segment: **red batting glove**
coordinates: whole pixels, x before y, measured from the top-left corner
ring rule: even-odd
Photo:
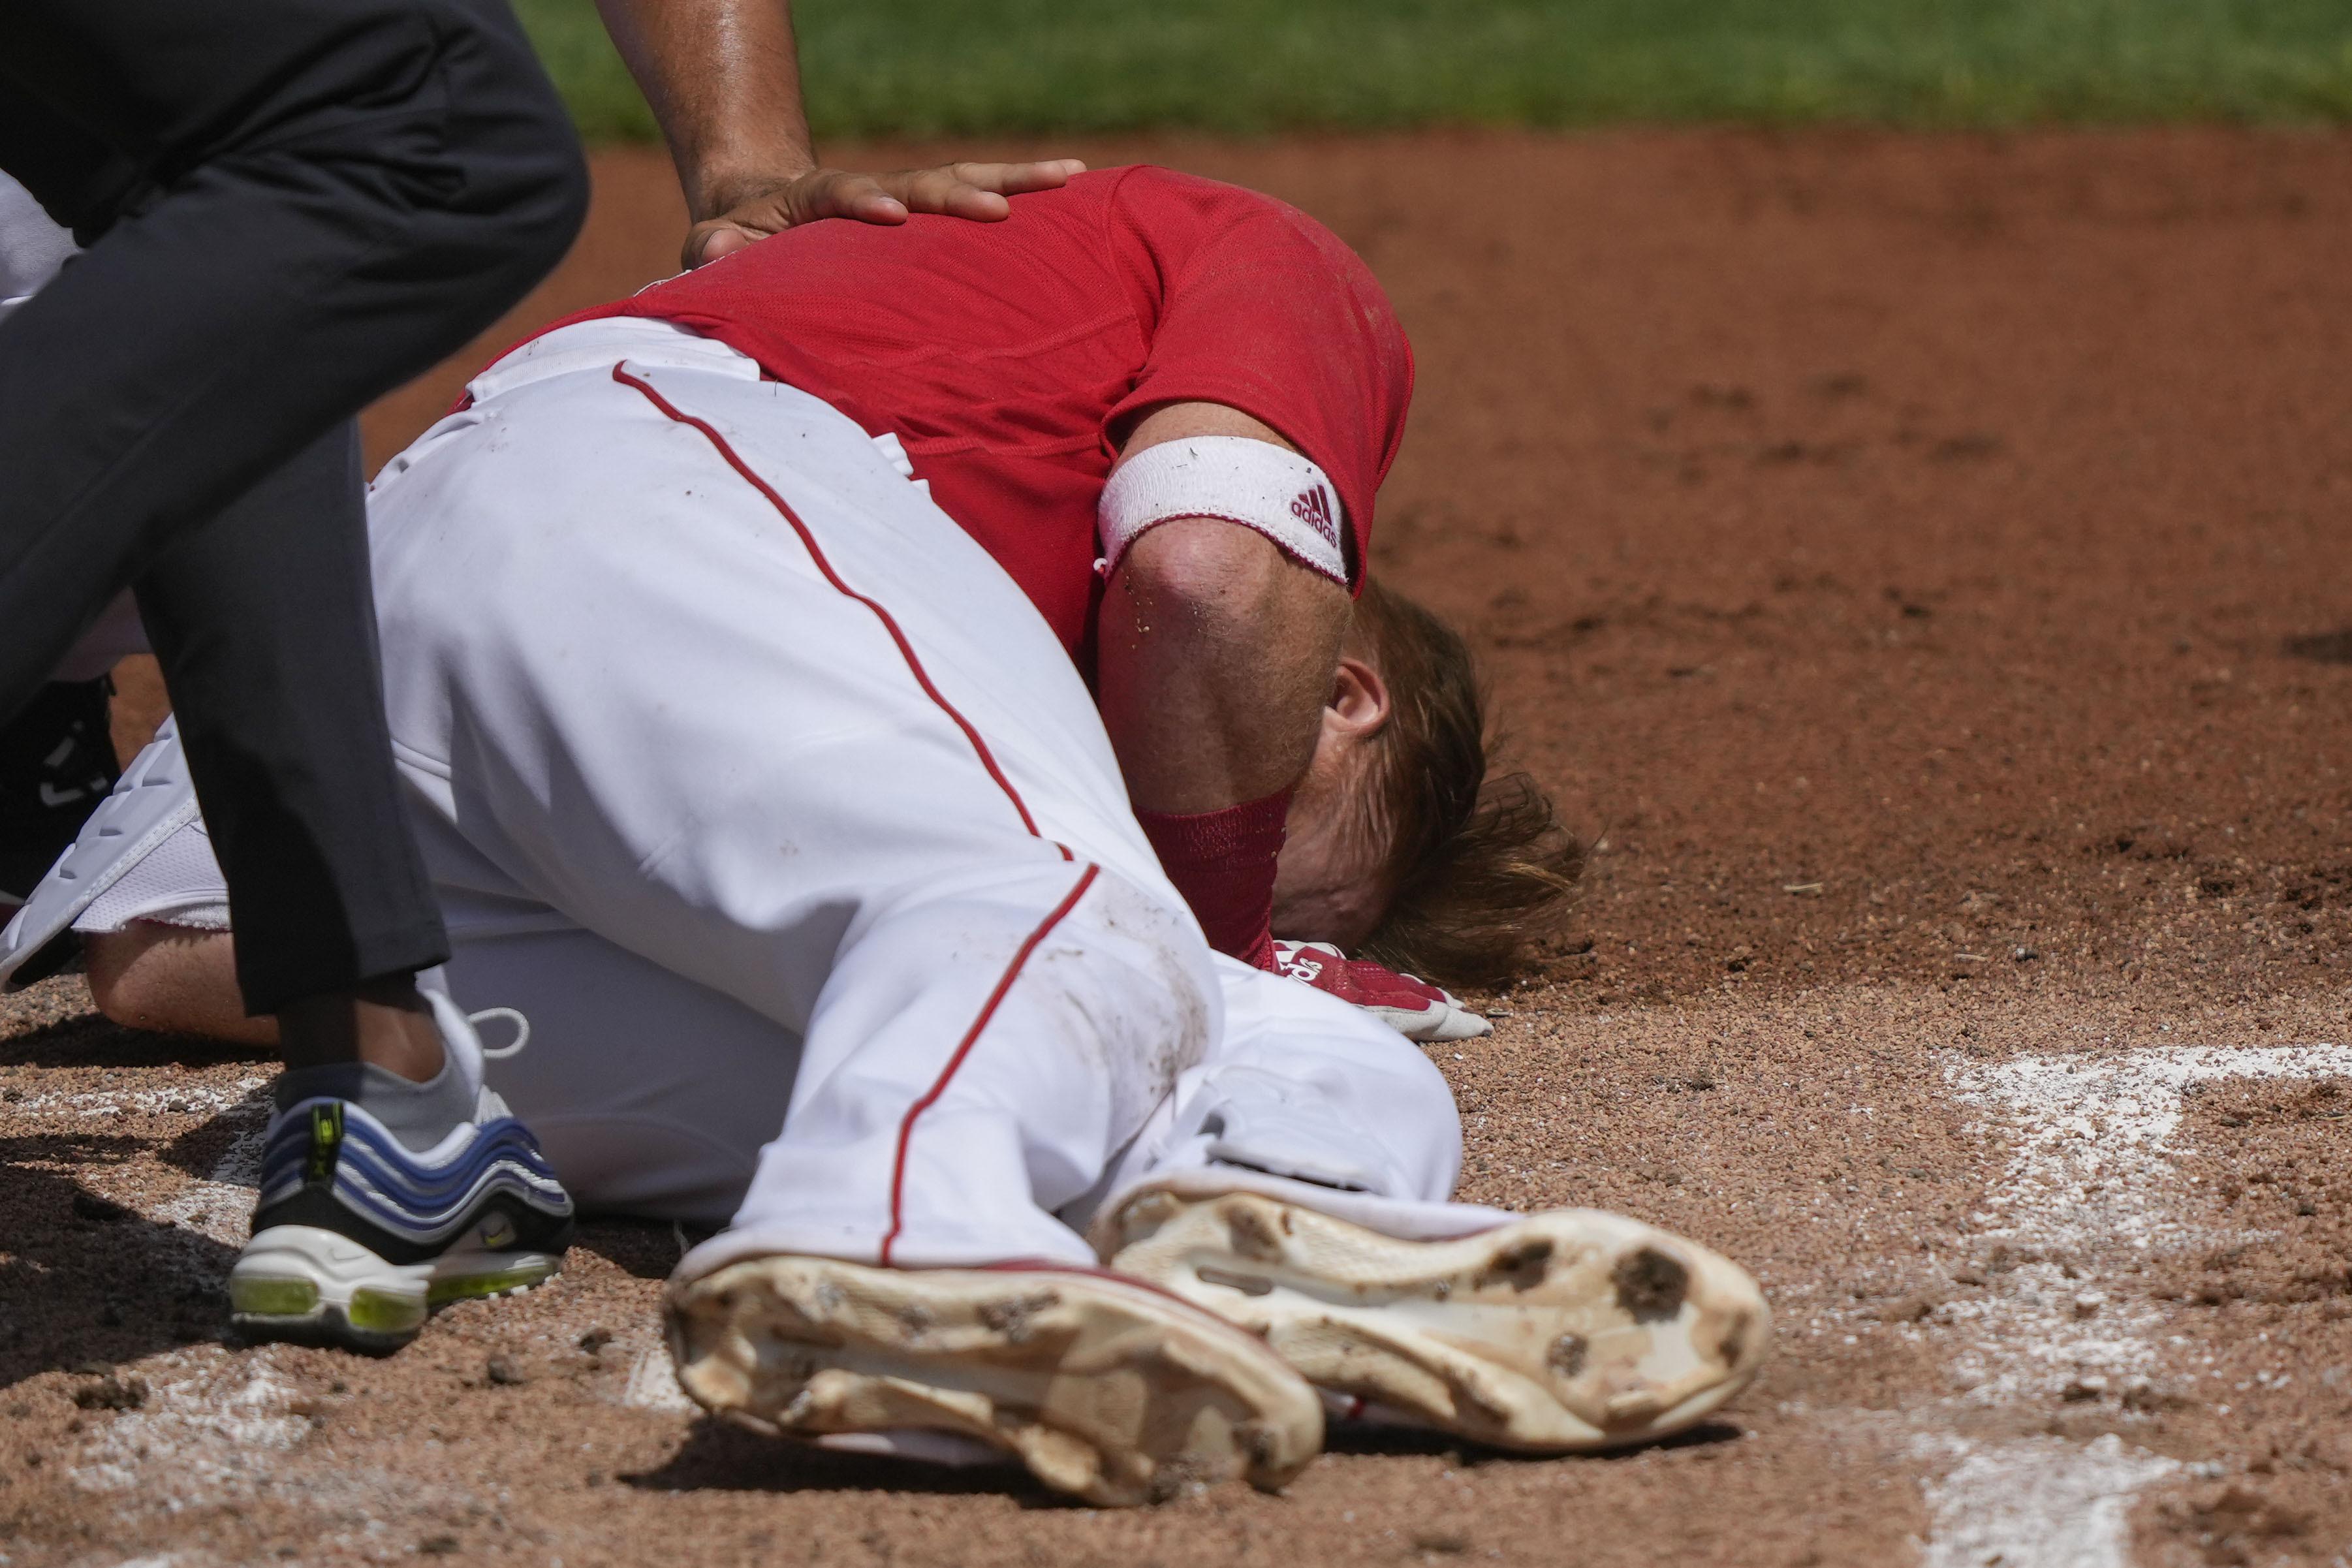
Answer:
[[[1480,1037],[1490,1033],[1493,1026],[1444,989],[1367,960],[1350,959],[1332,943],[1274,941],[1274,972],[1315,987],[1369,1012],[1419,1043],[1440,1043]]]

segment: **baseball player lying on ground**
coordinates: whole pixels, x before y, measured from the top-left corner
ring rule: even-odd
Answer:
[[[1442,980],[1494,981],[1516,971],[1515,936],[1542,930],[1579,868],[1574,846],[1523,777],[1480,795],[1486,765],[1476,690],[1460,642],[1402,605],[1374,605],[1357,628],[1414,675],[1415,701],[1390,705],[1362,658],[1342,661],[1351,592],[1363,584],[1377,491],[1401,441],[1412,384],[1412,353],[1381,288],[1347,246],[1307,216],[1257,193],[1147,167],[1093,174],[1016,203],[1002,224],[972,226],[921,217],[896,231],[824,224],[574,320],[635,316],[672,321],[740,349],[772,376],[820,395],[876,436],[898,436],[915,475],[1026,592],[1093,687],[1140,824],[1215,948],[1266,968],[1276,963],[1268,918],[1279,899],[1284,935],[1331,941]],[[1321,731],[1349,725],[1380,744],[1334,749],[1360,770],[1379,762],[1381,822],[1325,817],[1322,833],[1284,832],[1294,789],[1313,800],[1355,780],[1307,767]],[[1326,986],[1359,994],[1369,984],[1400,1011],[1426,1013],[1411,1033],[1477,1026],[1370,966],[1332,963],[1327,952],[1309,963]],[[1385,864],[1362,863],[1370,840],[1389,846]]]
[[[572,1191],[597,1207],[724,1222],[681,1262],[666,1302],[682,1382],[708,1407],[765,1429],[923,1453],[951,1439],[1015,1451],[1047,1484],[1110,1504],[1234,1475],[1276,1486],[1317,1451],[1322,1402],[1538,1451],[1641,1440],[1692,1423],[1748,1381],[1763,1353],[1769,1318],[1752,1280],[1706,1248],[1617,1216],[1575,1210],[1521,1217],[1451,1202],[1461,1131],[1444,1081],[1416,1048],[1360,1008],[1212,950],[1131,806],[1112,737],[1053,621],[901,462],[898,444],[725,341],[638,313],[582,321],[510,353],[378,481],[372,519],[392,728],[455,941],[448,988],[527,1015],[534,1044],[487,1068],[464,1028],[444,1086],[362,1081],[283,1102],[268,1140],[257,1233],[232,1274],[232,1297],[249,1327],[414,1333],[449,1238],[399,1234],[400,1189],[425,1168],[469,1229],[464,1268],[505,1268],[519,1284],[551,1272],[571,1205],[483,1077],[531,1122]],[[26,916],[67,907],[95,934],[133,919],[219,927],[226,913],[167,736],[144,756]],[[1273,526],[1245,451],[1183,439],[1148,513]],[[95,942],[94,974],[122,971],[121,943],[195,984],[220,968],[223,932],[157,944],[150,923]],[[1297,841],[1352,844],[1368,816],[1342,789],[1302,796]],[[1074,273],[1111,249],[1118,180],[1073,185],[1097,194],[1063,261]],[[1348,726],[1322,721],[1315,771],[1352,778]],[[461,1125],[437,1132],[424,1100],[462,1099]],[[1055,405],[1004,404],[1043,437]],[[1097,479],[1115,556],[1121,515]],[[1236,354],[1262,380],[1280,362]]]

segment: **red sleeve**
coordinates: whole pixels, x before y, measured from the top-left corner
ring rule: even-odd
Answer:
[[[1139,377],[1105,418],[1105,439],[1115,442],[1136,416],[1153,405],[1180,401],[1214,402],[1234,407],[1268,425],[1325,470],[1339,494],[1354,544],[1350,569],[1359,589],[1370,544],[1374,496],[1400,446],[1412,381],[1411,349],[1383,291],[1361,260],[1335,236],[1306,215],[1255,192],[1144,167],[1121,182],[1111,242],[1146,303],[1149,357]]]

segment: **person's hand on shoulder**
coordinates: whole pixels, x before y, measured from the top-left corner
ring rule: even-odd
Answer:
[[[1274,942],[1276,973],[1325,992],[1368,1011],[1418,1043],[1443,1043],[1481,1037],[1492,1032],[1492,1025],[1444,989],[1367,960],[1350,959],[1333,944],[1277,940]]]
[[[723,193],[724,210],[690,228],[682,256],[688,269],[713,261],[790,227],[831,217],[887,226],[904,223],[911,214],[942,215],[985,222],[1000,221],[1010,215],[1010,196],[1060,187],[1087,168],[1079,160],[1065,159],[1024,163],[959,163],[927,168],[869,174],[819,167],[795,176],[743,179]]]

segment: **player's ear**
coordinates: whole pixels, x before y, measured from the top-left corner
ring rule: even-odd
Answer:
[[[1336,728],[1359,739],[1368,739],[1384,728],[1391,714],[1391,695],[1378,669],[1361,658],[1343,654],[1339,660],[1325,717],[1326,727]]]

